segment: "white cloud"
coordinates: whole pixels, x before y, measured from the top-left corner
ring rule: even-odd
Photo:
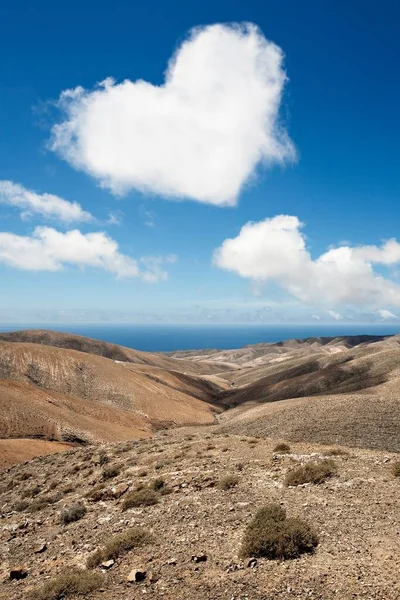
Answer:
[[[8,266],[24,270],[35,271],[61,271],[65,265],[72,265],[80,267],[92,267],[106,270],[114,274],[118,277],[139,277],[146,281],[156,281],[166,279],[168,274],[162,269],[162,264],[173,262],[170,257],[148,257],[136,260],[130,257],[120,253],[117,243],[104,232],[98,232],[84,234],[76,229],[68,231],[64,233],[48,227],[36,227],[31,237],[2,232],[0,234],[0,262]],[[141,269],[140,263],[146,268]]]
[[[301,231],[303,225],[296,216],[280,215],[257,223],[250,222],[243,226],[238,236],[232,239],[227,239],[214,253],[214,264],[223,269],[228,270],[260,283],[275,281],[291,295],[308,304],[316,304],[366,306],[393,305],[400,306],[400,286],[389,278],[374,271],[373,264],[390,265],[400,262],[400,244],[395,240],[391,240],[380,247],[374,246],[351,247],[345,246],[331,249],[313,260],[306,247],[305,238]]]
[[[327,311],[327,312],[335,321],[343,320],[343,316],[341,314],[331,310]]]
[[[62,92],[58,103],[66,119],[53,127],[51,147],[73,166],[88,173],[117,195],[135,189],[170,197],[186,198],[217,205],[234,205],[241,189],[253,174],[258,164],[282,163],[295,157],[295,149],[278,117],[286,76],[283,66],[283,54],[280,48],[267,40],[256,26],[251,24],[217,25],[192,30],[169,62],[163,86],[155,86],[143,80],[116,82],[110,77],[90,91],[80,87]]]
[[[385,320],[388,319],[397,319],[398,317],[390,311],[386,309],[381,309],[377,310],[377,313],[381,318]]]
[[[65,200],[55,195],[46,193],[42,194],[38,194],[25,188],[21,185],[10,181],[4,180],[0,182],[0,204],[12,206],[22,210],[21,217],[25,218],[33,214],[37,214],[48,219],[56,219],[65,222],[86,222],[94,220],[92,216],[89,212],[84,211],[78,203]]]

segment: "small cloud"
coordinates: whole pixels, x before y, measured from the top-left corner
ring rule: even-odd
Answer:
[[[320,316],[314,314],[313,313],[312,318],[316,320],[320,320]]]
[[[0,182],[0,204],[12,206],[21,210],[21,218],[25,219],[35,214],[37,214],[44,218],[57,220],[68,223],[71,222],[89,222],[94,220],[92,215],[88,212],[83,210],[81,206],[77,203],[68,201],[55,195],[46,193],[40,194],[27,189],[21,185],[10,181],[4,180]]]
[[[386,309],[379,309],[377,312],[377,313],[383,320],[392,319],[397,319],[398,317],[390,311]]]
[[[124,216],[124,213],[121,211],[113,211],[109,213],[109,216],[107,220],[107,224],[112,225],[118,225],[118,226],[122,224]]]
[[[330,310],[329,309],[328,313],[334,320],[338,321],[343,319],[343,317],[340,313]]]
[[[48,227],[36,227],[32,236],[22,236],[5,232],[0,232],[0,263],[13,268],[30,271],[61,271],[67,264],[82,268],[87,267],[102,269],[112,273],[121,278],[138,277],[145,281],[159,281],[167,278],[167,273],[160,268],[163,263],[172,263],[177,259],[172,255],[165,257],[148,257],[136,259],[122,254],[119,250],[118,244],[104,232],[98,232],[84,234],[76,229],[64,232]]]

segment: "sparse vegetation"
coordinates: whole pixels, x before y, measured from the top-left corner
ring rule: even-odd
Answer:
[[[336,474],[337,470],[335,462],[331,459],[322,459],[324,460],[310,462],[292,468],[286,473],[285,482],[286,486],[295,486],[307,483],[319,484]]]
[[[109,458],[106,452],[104,451],[102,451],[99,453],[98,464],[101,466],[109,462]]]
[[[67,598],[75,596],[82,596],[92,592],[99,588],[103,584],[104,578],[101,574],[73,568],[61,573],[56,577],[45,583],[42,587],[34,589],[29,595],[29,600],[58,600],[61,598]]]
[[[147,487],[142,487],[144,488],[134,490],[125,495],[124,500],[122,504],[122,509],[126,510],[130,508],[141,506],[150,506],[156,504],[158,501],[158,495],[154,490]]]
[[[149,487],[151,489],[154,491],[159,491],[163,490],[166,486],[166,483],[164,479],[162,478],[157,478],[150,482]]]
[[[119,475],[120,471],[120,469],[118,466],[114,465],[115,466],[109,466],[103,469],[102,474],[102,478],[103,480],[107,480],[115,477]]]
[[[36,496],[41,492],[41,488],[39,485],[35,485],[22,491],[21,496],[23,498],[32,498]]]
[[[227,474],[219,481],[218,485],[219,489],[226,491],[234,487],[238,484],[239,480],[238,476],[233,474]]]
[[[327,450],[324,454],[326,455],[324,456],[348,456],[349,454],[350,453],[346,450],[342,448],[338,447]]]
[[[65,525],[79,520],[86,514],[87,510],[83,504],[79,503],[75,503],[70,507],[63,510],[60,514],[60,522]]]
[[[395,477],[400,477],[400,461],[395,461],[392,465],[391,467],[392,473]]]
[[[120,556],[133,549],[142,547],[152,542],[153,537],[149,532],[139,527],[134,527],[116,535],[110,539],[103,548],[97,550],[88,557],[87,563],[87,567],[91,569],[99,565],[104,561],[112,559],[115,560]]]
[[[291,452],[291,449],[289,445],[285,443],[279,443],[274,447],[273,451],[276,453],[282,454],[286,454]]]
[[[318,536],[308,524],[299,519],[287,518],[285,510],[279,505],[272,503],[259,509],[245,531],[240,554],[244,557],[249,556],[257,557],[261,556],[271,559],[288,559],[295,558],[306,552],[312,552],[318,544]]]
[[[28,508],[29,504],[30,503],[25,500],[16,501],[12,508],[14,511],[18,512],[22,512]]]

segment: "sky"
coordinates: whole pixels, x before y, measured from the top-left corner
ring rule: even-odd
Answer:
[[[306,0],[258,1],[216,0],[193,3],[178,1],[97,2],[95,11],[88,0],[61,2],[16,0],[3,7],[0,34],[0,321],[94,321],[159,323],[274,323],[397,322],[400,316],[399,151],[400,116],[399,35],[400,4],[395,0]]]

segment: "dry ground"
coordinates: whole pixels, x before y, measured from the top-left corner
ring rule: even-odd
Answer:
[[[275,440],[223,434],[216,426],[180,429],[161,433],[154,439],[116,445],[91,446],[37,459],[2,472],[1,483],[0,599],[20,600],[67,567],[85,568],[86,558],[112,536],[137,524],[153,534],[154,542],[118,558],[109,570],[96,567],[97,572],[104,571],[105,581],[101,589],[84,597],[88,600],[135,600],[143,597],[168,600],[284,600],[297,599],[326,600],[349,599],[394,600],[400,598],[399,568],[400,564],[400,479],[392,476],[391,467],[397,456],[388,452],[348,449],[348,453],[334,457],[338,467],[338,475],[319,485],[308,484],[293,488],[284,486],[285,473],[293,466],[329,454],[329,448],[301,443],[293,444],[289,455],[274,454]],[[271,501],[282,503],[289,515],[303,518],[316,528],[321,541],[314,554],[283,562],[260,559],[252,566],[238,557],[243,531],[259,506]],[[169,494],[161,495],[156,505],[122,510],[124,496],[91,502],[85,495],[102,479],[102,468],[118,464],[121,473],[104,483],[106,490],[117,484],[126,484],[130,489],[159,477],[165,480]],[[88,512],[79,522],[60,525],[59,513],[78,500],[84,502]],[[238,475],[238,485],[227,491],[218,488],[218,482],[227,472]],[[9,581],[9,570],[20,562],[30,574],[22,581]],[[148,575],[142,583],[127,583],[127,575],[134,568],[144,569]],[[23,512],[15,512],[15,503],[36,486],[40,487],[37,495],[26,499],[28,505]],[[32,512],[38,500],[53,497],[57,492],[56,501]],[[110,461],[101,467],[98,461],[105,450]],[[196,563],[191,557],[205,555],[208,560]],[[38,554],[44,542],[47,548]]]

